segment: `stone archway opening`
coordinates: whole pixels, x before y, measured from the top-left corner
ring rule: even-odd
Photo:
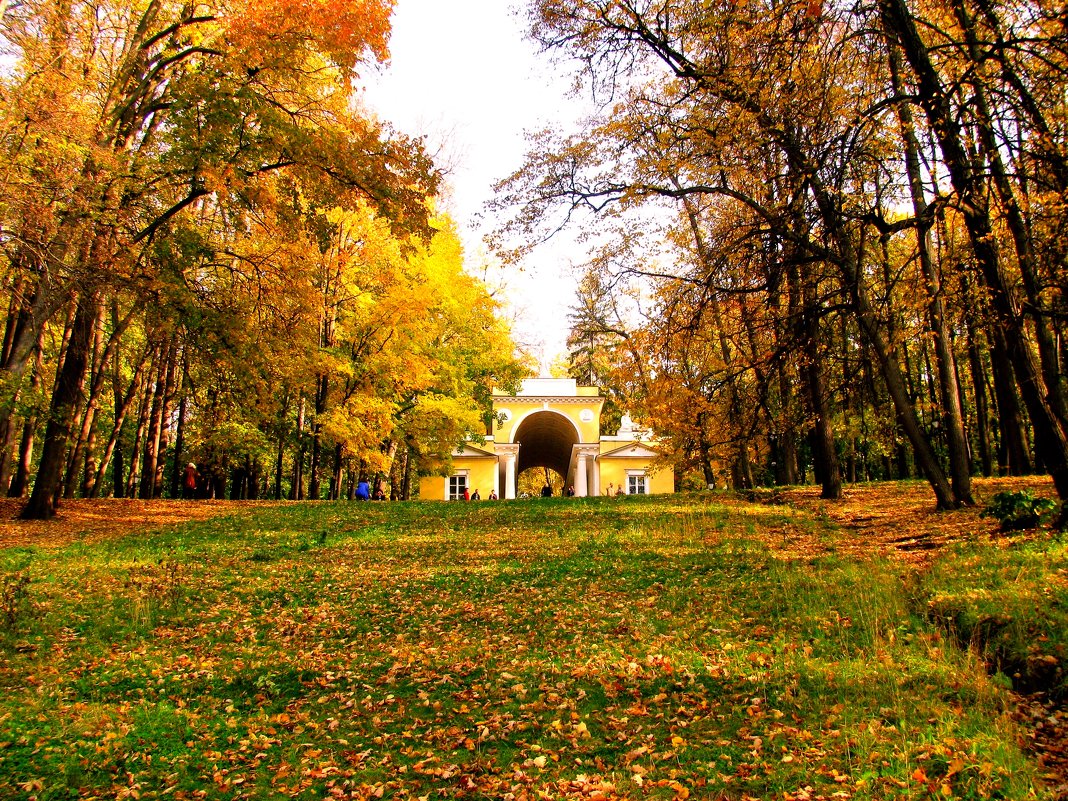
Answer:
[[[561,497],[564,493],[566,477],[549,468],[538,467],[529,469],[517,476],[517,497],[539,497],[546,483],[546,474],[548,474],[548,483],[552,490],[553,497]]]
[[[579,442],[578,433],[573,423],[562,414],[552,411],[541,411],[528,415],[518,426],[513,441],[520,445],[518,456],[517,475],[531,468],[548,468],[564,477],[568,475],[573,446]]]

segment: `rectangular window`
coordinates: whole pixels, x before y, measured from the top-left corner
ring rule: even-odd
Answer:
[[[628,476],[628,494],[632,495],[639,494],[647,494],[646,481],[645,475],[641,474],[632,474]]]
[[[448,500],[462,500],[467,486],[467,474],[458,474],[450,477],[448,487]]]

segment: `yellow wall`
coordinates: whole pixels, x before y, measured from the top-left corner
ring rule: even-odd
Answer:
[[[675,482],[674,469],[671,467],[665,467],[652,474],[647,479],[649,486],[647,491],[651,494],[660,494],[673,493],[675,490]]]
[[[495,460],[486,458],[478,459],[465,459],[454,456],[454,469],[469,468],[468,481],[468,486],[472,492],[477,488],[482,499],[487,499],[494,488],[495,477],[497,469],[497,464]]]
[[[603,398],[591,397],[588,403],[557,403],[549,411],[563,415],[573,422],[579,432],[579,443],[596,443],[600,440],[599,419]],[[497,442],[508,443],[513,442],[517,429],[526,417],[535,412],[545,411],[543,402],[517,397],[494,397],[494,413],[506,409],[513,415],[510,420],[499,426],[495,425],[495,438]],[[580,415],[585,408],[593,412],[592,420],[588,422],[581,422]]]
[[[478,488],[482,500],[487,499],[494,488],[494,483],[497,466],[494,458],[453,456],[453,474],[462,470],[468,470],[468,487],[472,492]],[[446,500],[447,477],[437,476],[425,476],[420,478],[419,491],[419,498],[426,500]]]
[[[446,478],[441,476],[433,475],[428,476],[421,476],[419,480],[419,498],[425,500],[442,500],[445,496]]]
[[[625,494],[627,486],[627,470],[633,470],[644,469],[646,477],[646,490],[648,494],[674,493],[674,473],[672,467],[663,467],[654,473],[649,466],[650,459],[627,457],[603,457],[599,459],[600,471],[600,490],[602,495],[608,494],[610,483],[614,494],[621,485]]]

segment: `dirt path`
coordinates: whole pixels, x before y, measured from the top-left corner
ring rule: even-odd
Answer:
[[[1001,491],[1031,489],[1038,495],[1056,498],[1051,480],[1047,477],[1031,476],[1018,478],[973,479],[973,495],[977,503],[975,507],[941,513],[935,509],[933,493],[925,482],[881,483],[847,486],[840,501],[820,500],[818,487],[797,487],[776,491],[767,496],[770,502],[787,504],[818,518],[822,517],[856,536],[842,538],[834,543],[836,550],[861,556],[876,553],[890,554],[917,568],[923,568],[945,547],[967,540],[1007,539],[999,532],[997,521],[979,515],[993,495]],[[1024,532],[1012,535],[1017,539],[1035,534]],[[821,546],[805,543],[819,550]]]
[[[253,501],[198,501],[115,499],[69,500],[62,504],[55,518],[48,521],[22,521],[17,518],[25,501],[17,499],[0,499],[0,548],[22,546],[61,547],[75,541],[91,542],[154,528],[220,516],[246,514],[256,507],[275,502]]]

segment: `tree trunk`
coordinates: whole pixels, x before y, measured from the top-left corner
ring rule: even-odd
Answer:
[[[324,376],[319,376],[317,380],[315,403],[315,416],[312,427],[312,442],[309,490],[310,497],[314,500],[320,499],[320,476],[322,446],[321,435],[322,426],[321,419],[326,411],[326,404],[328,393],[328,379]]]
[[[711,457],[712,447],[709,441],[706,429],[708,414],[705,410],[696,414],[698,457],[705,485],[709,489],[714,488],[716,483],[715,474]]]
[[[1012,370],[1004,340],[996,330],[992,331],[991,354],[991,363],[1000,432],[999,471],[1002,475],[1011,475],[1018,476],[1033,473],[1033,468],[1024,430],[1024,423]]]
[[[184,430],[187,412],[188,394],[183,390],[179,403],[178,414],[176,425],[176,429],[173,461],[174,465],[170,486],[170,496],[177,499],[182,497],[181,483],[184,470]]]
[[[143,499],[152,499],[154,490],[159,441],[163,411],[167,366],[167,351],[162,347],[159,351],[160,358],[156,366],[156,377],[151,398],[147,432],[143,442],[141,473],[138,496]]]
[[[973,92],[973,106],[979,143],[988,166],[990,181],[1000,201],[1006,225],[1011,236],[1027,302],[1019,311],[1028,320],[1033,331],[1044,385],[1044,397],[1064,434],[1068,437],[1068,414],[1064,393],[1064,377],[1059,369],[1057,347],[1049,321],[1050,317],[1038,276],[1038,265],[1026,216],[1003,159],[985,85],[987,61],[971,16],[961,0],[953,0],[953,10],[965,35],[966,49],[974,66],[968,73]]]
[[[989,403],[987,393],[986,378],[979,349],[975,341],[971,325],[969,322],[967,344],[969,365],[972,381],[976,421],[975,429],[979,454],[980,468],[984,477],[993,476],[993,465],[990,436]]]
[[[335,445],[333,456],[333,467],[330,484],[329,496],[331,500],[339,500],[342,496],[343,462],[343,452],[342,445],[339,443]]]
[[[149,374],[149,378],[141,393],[137,426],[133,443],[130,452],[131,457],[129,471],[125,484],[125,496],[132,498],[137,496],[136,490],[141,463],[141,450],[149,423],[153,401],[153,397],[151,389],[153,383]],[[153,354],[152,365],[154,369],[158,361],[159,349],[157,345]]]
[[[297,448],[294,460],[292,484],[290,494],[291,500],[304,500],[304,473],[305,439],[304,435],[306,399],[301,395],[298,406],[295,430],[297,438]]]
[[[920,148],[910,107],[907,103],[898,103],[897,107],[903,142],[906,171],[917,225],[916,232],[919,260],[927,294],[927,319],[930,333],[935,346],[943,426],[949,456],[951,480],[954,498],[957,503],[968,506],[974,505],[971,489],[971,469],[968,451],[968,443],[961,406],[956,364],[952,346],[951,331],[946,319],[942,299],[942,279],[940,270],[931,253],[928,211],[921,175]],[[903,94],[900,76],[899,51],[892,45],[889,49],[891,72],[895,94]]]
[[[409,500],[411,487],[411,473],[412,455],[410,445],[405,452],[403,476],[401,491],[401,500]]]
[[[810,359],[810,363],[805,368],[810,405],[814,418],[812,436],[814,467],[817,479],[822,484],[821,498],[833,500],[841,499],[842,485],[841,471],[837,455],[823,375],[818,362]]]
[[[63,492],[64,498],[69,499],[74,497],[79,478],[82,473],[83,461],[89,458],[88,445],[94,426],[102,381],[95,380],[94,373],[103,374],[102,358],[104,349],[102,323],[103,307],[98,301],[93,322],[93,338],[92,355],[88,373],[89,379],[88,383],[89,389],[88,399],[70,452]]]
[[[275,500],[281,500],[283,496],[282,487],[284,472],[284,460],[287,435],[286,425],[291,399],[288,389],[286,389],[281,407],[279,411],[277,426],[277,441],[274,471],[274,491],[273,496]]]
[[[38,420],[38,413],[32,412],[24,422],[15,474],[7,492],[8,497],[27,497],[33,465],[33,452]],[[30,383],[31,394],[36,397],[39,392],[42,382],[44,331],[43,327],[40,332],[34,351],[34,363]]]
[[[20,394],[16,386],[10,401],[10,405],[6,404],[0,414],[0,492],[7,493],[11,482],[12,468],[12,450],[15,428],[15,407]],[[21,274],[16,274],[10,290],[9,308],[4,331],[3,343],[0,349],[0,364],[6,364],[10,356],[14,343],[15,333],[24,299],[23,291],[24,280]]]
[[[65,464],[66,449],[71,435],[72,423],[81,400],[81,393],[88,364],[96,305],[94,296],[82,295],[79,300],[63,365],[50,406],[50,412],[36,478],[30,499],[20,515],[24,519],[48,519],[55,515]]]
[[[796,267],[791,267],[791,282],[795,284],[795,290],[802,298],[802,334],[806,359],[802,369],[805,376],[808,403],[813,419],[811,438],[816,479],[821,485],[821,498],[838,501],[842,496],[842,483],[841,470],[837,454],[823,369],[823,358],[821,350],[817,293],[813,276],[807,276],[803,286],[799,288],[799,278],[795,275]]]
[[[161,406],[162,410],[159,434],[156,444],[155,469],[152,479],[152,498],[160,498],[163,494],[165,471],[170,439],[172,408],[175,392],[177,373],[177,347],[173,339],[168,350],[166,378]],[[180,465],[174,464],[174,473],[176,481],[181,471]],[[179,497],[176,493],[173,497]]]

